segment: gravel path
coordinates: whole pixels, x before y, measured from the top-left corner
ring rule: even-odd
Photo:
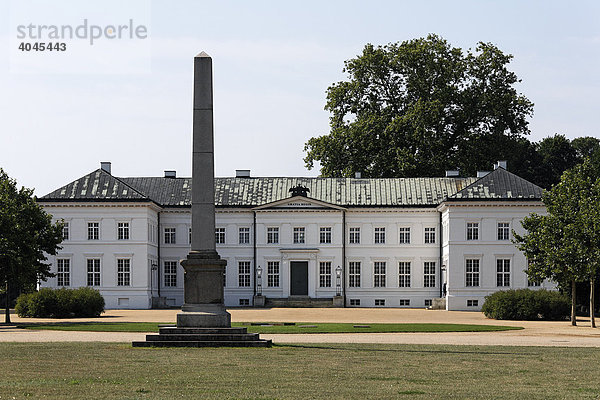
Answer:
[[[408,322],[478,324],[520,326],[525,329],[516,331],[461,333],[367,333],[325,334],[262,334],[261,338],[272,339],[275,343],[391,343],[414,344],[494,345],[594,347],[600,347],[600,329],[591,329],[587,319],[582,319],[577,327],[572,327],[569,322],[507,321],[499,321],[487,319],[479,312],[455,312],[413,309],[307,309],[282,308],[278,309],[230,309],[233,322],[339,322],[362,323],[403,323]],[[0,326],[0,342],[46,342],[69,341],[128,342],[145,339],[145,333],[117,332],[91,332],[69,331],[31,330],[22,329],[12,326]],[[89,321],[100,322],[175,322],[177,310],[109,310],[99,319],[66,319],[59,322],[73,321],[78,322]],[[12,322],[58,322],[51,319],[22,319],[12,314]]]

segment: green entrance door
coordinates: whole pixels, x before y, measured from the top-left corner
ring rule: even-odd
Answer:
[[[291,288],[290,295],[299,295],[308,296],[308,261],[290,261],[291,279]]]

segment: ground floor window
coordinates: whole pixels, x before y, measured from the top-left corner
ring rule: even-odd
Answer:
[[[117,286],[130,286],[131,271],[130,264],[131,259],[117,259]]]
[[[360,306],[361,302],[360,303],[360,299],[350,299],[350,305],[353,306]]]
[[[361,285],[361,263],[359,262],[349,262],[349,287],[360,287]]]
[[[467,307],[477,307],[478,305],[478,300],[467,300]]]
[[[164,261],[164,287],[177,287],[177,261]]]
[[[410,300],[408,299],[400,299],[399,301],[399,305],[402,306],[410,306]]]
[[[436,262],[424,262],[424,287],[435,287],[436,285]]]
[[[385,306],[385,299],[375,299],[375,306]]]
[[[241,287],[250,287],[250,261],[240,261],[238,264],[238,286]]]
[[[331,262],[320,262],[319,269],[319,287],[331,287]]]
[[[57,261],[57,286],[70,286],[70,259],[62,259],[58,258]]]
[[[505,287],[510,286],[510,259],[497,259],[497,287]]]
[[[540,287],[541,285],[541,281],[539,280],[529,280],[528,278],[527,285],[529,287]]]
[[[269,261],[267,264],[267,287],[280,287],[280,265],[279,261]]]
[[[466,259],[466,287],[474,287],[479,286],[479,259]]]
[[[428,307],[432,306],[432,299],[425,299],[424,304],[427,308]]]
[[[409,262],[399,262],[399,268],[398,272],[399,280],[399,287],[410,287],[411,285],[411,281],[410,277],[411,271],[411,263]]]
[[[249,306],[249,299],[239,299],[239,305],[242,306]]]
[[[100,258],[91,258],[87,260],[87,286],[100,286]]]
[[[385,287],[386,285],[386,262],[374,262],[374,287]]]

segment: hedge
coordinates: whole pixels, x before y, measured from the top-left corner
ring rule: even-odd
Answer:
[[[58,289],[43,288],[37,292],[27,294],[23,294],[18,297],[15,309],[16,313],[20,317],[55,318],[82,317],[99,317],[104,311],[105,301],[99,291],[88,287],[83,287],[76,289],[68,289],[64,288]]]
[[[537,290],[523,289],[514,290],[499,291],[487,296],[482,307],[482,311],[486,317],[501,320],[562,320],[567,318],[570,314],[570,301],[568,297],[556,291],[551,291],[544,289]]]

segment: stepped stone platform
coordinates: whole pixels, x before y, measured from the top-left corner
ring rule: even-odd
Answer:
[[[136,341],[132,342],[133,347],[271,347],[273,341],[260,339],[259,334],[255,333],[247,333],[247,328],[243,327],[229,328],[178,328],[175,326],[165,326],[159,328],[159,335],[146,335],[146,341]]]
[[[307,296],[291,296],[287,298],[265,298],[265,307],[282,307],[305,308],[327,308],[336,307],[333,303],[333,298],[311,298]]]

